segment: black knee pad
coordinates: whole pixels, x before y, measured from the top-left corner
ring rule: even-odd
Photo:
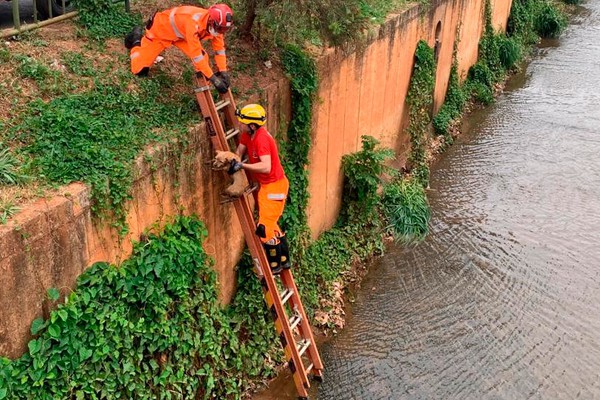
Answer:
[[[279,237],[281,249],[281,264],[284,269],[288,269],[291,268],[291,265],[289,257],[289,248],[287,239],[285,235],[284,233],[284,235]]]
[[[259,224],[257,227],[255,232],[258,237],[262,238],[266,238],[266,228],[263,224]]]
[[[273,274],[278,274],[282,271],[281,260],[281,244],[279,243],[275,245],[264,243],[263,246],[265,250],[270,269]]]
[[[124,40],[124,44],[127,49],[132,49],[133,47],[140,46],[141,44],[141,40],[144,34],[144,31],[142,27],[138,26],[136,26],[125,36]]]

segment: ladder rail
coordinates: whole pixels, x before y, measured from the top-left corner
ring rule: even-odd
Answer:
[[[311,359],[314,366],[314,374],[317,376],[322,376],[323,364],[319,355],[309,322],[305,311],[303,305],[298,296],[292,296],[291,303],[291,307],[299,313],[301,320],[298,327],[302,337],[307,338],[312,342],[308,350]],[[292,274],[283,273],[281,278],[285,286],[291,289],[295,294],[299,293],[297,287],[291,275]]]

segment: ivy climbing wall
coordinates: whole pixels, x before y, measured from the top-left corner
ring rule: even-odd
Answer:
[[[379,140],[382,145],[395,150],[400,164],[405,162],[410,150],[410,138],[405,131],[408,121],[406,101],[417,43],[422,39],[432,47],[438,47],[433,112],[437,111],[444,100],[451,68],[454,43],[458,40],[457,58],[460,74],[464,78],[469,67],[477,61],[478,43],[484,28],[484,0],[438,0],[427,6],[417,5],[397,15],[392,15],[378,32],[373,32],[367,47],[349,54],[334,48],[318,60],[319,92],[313,115],[313,135],[310,155],[308,221],[313,238],[333,226],[340,211],[343,179],[341,169],[341,156],[360,150],[360,135],[370,135]],[[510,13],[511,0],[497,0],[492,3],[492,21],[496,29],[504,30]]]

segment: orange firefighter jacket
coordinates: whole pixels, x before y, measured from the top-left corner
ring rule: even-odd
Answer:
[[[209,14],[207,9],[191,6],[180,6],[157,13],[154,17],[152,27],[146,31],[145,37],[142,41],[141,51],[144,52],[144,40],[163,42],[161,51],[173,44],[180,48],[192,61],[196,71],[202,72],[208,79],[214,74],[209,64],[208,55],[201,45],[201,40],[210,40],[214,53],[215,62],[219,71],[226,71],[227,67],[224,40],[223,34],[211,35],[208,30],[208,22]],[[153,62],[157,54],[151,57]]]

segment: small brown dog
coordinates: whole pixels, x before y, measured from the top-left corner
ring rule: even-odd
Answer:
[[[245,190],[248,183],[242,170],[240,170],[230,176],[233,178],[233,183],[225,189],[225,194],[232,197],[238,197],[242,195]],[[236,159],[234,160],[240,161],[240,157],[235,153],[228,151],[216,151],[216,156],[214,157],[212,165],[214,170],[228,170],[231,164],[231,160]]]

